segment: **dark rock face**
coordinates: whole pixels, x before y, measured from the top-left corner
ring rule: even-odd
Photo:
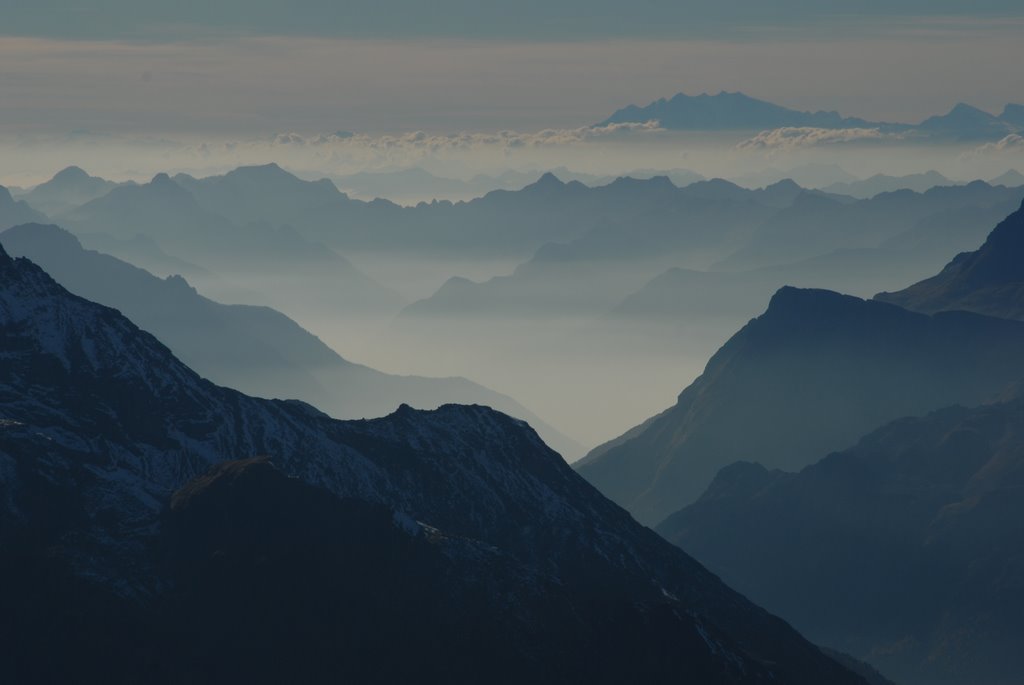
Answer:
[[[738,460],[752,460],[772,468],[799,469],[832,451],[852,445],[863,434],[897,417],[921,414],[954,403],[976,404],[991,398],[1014,379],[1024,376],[1024,328],[1022,324],[957,311],[927,316],[889,305],[823,291],[783,288],[775,294],[766,312],[743,328],[710,360],[703,375],[681,394],[677,404],[630,438],[579,461],[578,472],[644,523],[654,524],[699,497],[721,468]]]
[[[913,310],[931,313],[940,311],[961,310],[1014,319],[1024,319],[1024,205],[1008,217],[995,228],[978,251],[959,254],[938,274],[898,292],[878,294],[875,299],[896,304]]]
[[[10,682],[225,682],[238,674],[257,682],[333,682],[348,676],[358,682],[577,682],[862,683],[779,620],[730,590],[695,561],[634,521],[575,474],[526,424],[482,407],[447,405],[429,413],[404,406],[387,418],[339,422],[304,404],[254,399],[203,380],[120,314],[67,293],[31,262],[0,255],[0,546],[0,638],[11,647]],[[218,466],[228,456],[270,455],[280,472],[260,461]]]
[[[865,437],[855,448],[832,455],[798,473],[770,471],[761,466],[742,462],[723,469],[703,497],[660,524],[659,532],[694,555],[748,596],[788,619],[814,639],[873,663],[899,683],[1008,685],[1019,680],[1018,656],[1024,646],[1024,635],[1019,618],[1024,608],[1024,427],[1024,400],[973,408],[948,408],[923,417],[898,420]]]

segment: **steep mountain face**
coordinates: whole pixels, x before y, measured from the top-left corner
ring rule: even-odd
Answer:
[[[751,598],[793,622],[795,626],[816,640],[872,662],[899,683],[939,685],[952,684],[1009,685],[1019,680],[1024,631],[1018,618],[1024,610],[1024,409],[1024,400],[1017,400],[971,409],[958,407],[940,410],[923,418],[904,418],[871,433],[850,450],[833,454],[797,473],[771,471],[758,464],[738,463],[722,470],[700,500],[665,520],[657,531],[689,552]]]
[[[653,525],[698,498],[720,468],[739,460],[752,460],[772,468],[798,469],[832,450],[844,448],[873,428],[901,416],[916,415],[954,403],[976,404],[984,401],[1024,373],[1024,361],[1019,352],[1024,341],[1024,324],[960,312],[925,316],[890,305],[822,291],[787,288],[777,291],[766,312],[733,336],[709,362],[703,374],[680,395],[676,405],[651,422],[644,430],[610,449],[599,449],[578,463],[579,472],[605,494],[629,510],[639,521]]]
[[[106,194],[119,185],[114,182],[98,177],[91,176],[79,167],[71,166],[60,171],[50,180],[37,186],[24,195],[24,199],[33,207],[50,216],[61,214]]]
[[[1013,319],[1024,319],[1024,204],[1020,209],[1009,216],[992,231],[979,250],[959,254],[938,274],[898,292],[885,292],[877,295],[875,299],[896,304],[914,310],[928,313],[947,310],[962,310]]]
[[[0,230],[23,223],[45,221],[47,218],[31,207],[25,202],[20,200],[16,201],[5,187],[0,186]]]
[[[430,413],[403,407],[389,418],[338,422],[302,403],[259,400],[210,384],[176,360],[165,347],[114,311],[68,294],[33,263],[0,253],[0,329],[5,353],[0,360],[0,541],[3,545],[0,633],[14,649],[7,669],[48,683],[65,680],[70,668],[77,680],[115,682],[223,682],[224,668],[237,662],[260,682],[272,682],[288,663],[302,682],[336,681],[346,636],[367,636],[371,646],[393,658],[397,646],[373,638],[411,636],[387,620],[410,609],[416,642],[397,648],[417,654],[432,646],[425,668],[449,668],[450,682],[535,680],[561,682],[592,673],[596,682],[618,682],[635,671],[643,681],[838,683],[863,682],[779,621],[733,592],[689,557],[646,529],[584,482],[523,423],[481,407],[445,406]],[[292,484],[253,466],[228,465],[188,485],[226,456],[269,455],[282,471],[306,484]],[[475,635],[511,674],[463,655],[466,644],[435,638]],[[281,645],[283,660],[265,648],[284,632],[274,621],[303,615],[321,609]],[[403,667],[389,662],[373,669],[385,681]],[[373,657],[361,651],[358,673]],[[344,588],[345,578],[365,584]]]
[[[305,400],[338,418],[366,418],[386,415],[403,403],[429,410],[446,403],[483,404],[530,422],[550,445],[570,460],[582,455],[584,448],[546,424],[513,399],[461,378],[433,378],[389,375],[346,360],[286,316],[270,308],[242,305],[224,305],[203,297],[180,276],[160,279],[141,269],[104,254],[84,249],[74,236],[58,227],[32,224],[15,227],[0,234],[0,241],[11,256],[27,256],[73,293],[118,310],[163,342],[188,366],[213,381],[256,396]]]
[[[667,100],[663,98],[643,107],[632,105],[617,111],[601,124],[658,120],[664,128],[677,130],[750,130],[794,126],[809,126],[827,128],[859,127],[872,125],[865,120],[841,117],[837,112],[804,112],[790,109],[750,97],[742,93],[729,93],[724,91],[714,95],[703,93],[697,96],[690,96],[680,93]]]

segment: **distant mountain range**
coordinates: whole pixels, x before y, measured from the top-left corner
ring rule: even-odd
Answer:
[[[5,642],[5,672],[15,682],[222,682],[228,678],[260,683],[374,678],[431,682],[670,682],[850,684],[865,682],[798,635],[788,625],[748,602],[682,552],[643,527],[585,483],[523,423],[483,407],[446,406],[429,413],[402,407],[388,418],[339,422],[300,402],[259,400],[211,384],[173,357],[168,349],[115,311],[70,294],[27,259],[11,259],[0,249],[0,330],[5,342],[0,376],[0,637]],[[279,472],[263,461],[225,461],[268,454]]]
[[[877,300],[893,303],[912,310],[929,313],[952,310],[961,310],[1020,320],[1024,319],[1024,204],[1020,209],[1008,217],[995,228],[978,251],[960,253],[938,274],[898,292],[882,293],[876,296]]]
[[[421,168],[414,168],[391,171],[367,172],[332,177],[335,184],[345,192],[364,199],[384,198],[403,204],[414,204],[434,199],[465,200],[480,197],[493,190],[517,190],[535,182],[545,173],[552,173],[564,181],[578,181],[592,187],[609,184],[621,176],[644,179],[665,175],[676,185],[681,187],[705,179],[702,175],[686,169],[659,170],[643,169],[632,170],[615,176],[583,173],[571,170],[565,167],[558,167],[547,171],[528,172],[508,170],[496,175],[477,175],[468,180],[455,179],[436,175]]]
[[[50,180],[34,187],[20,197],[34,207],[49,216],[54,216],[69,211],[90,201],[101,197],[120,185],[133,185],[132,183],[120,184],[98,177],[90,175],[77,166],[71,166],[60,171]]]
[[[992,398],[1014,380],[1024,376],[1024,324],[958,311],[927,316],[886,304],[823,291],[783,288],[773,297],[766,312],[746,325],[711,358],[703,374],[679,395],[677,404],[620,439],[594,450],[576,465],[580,473],[609,497],[629,510],[639,521],[652,525],[698,498],[721,468],[739,460],[753,460],[770,468],[799,469],[833,450],[845,448],[871,429],[896,418],[920,414],[955,403],[976,404]]]
[[[761,130],[791,127],[807,127],[831,129],[852,128],[876,128],[887,132],[908,134],[910,139],[916,137],[947,140],[997,140],[1024,129],[1024,106],[1010,104],[997,116],[963,103],[958,104],[947,114],[930,117],[917,124],[874,122],[858,118],[844,117],[834,111],[809,112],[794,110],[738,93],[722,92],[714,95],[705,93],[695,96],[680,93],[669,99],[659,99],[645,106],[630,105],[615,112],[598,125],[656,120],[665,128],[675,130],[709,131],[724,130]]]
[[[722,469],[700,499],[658,525],[658,532],[691,553],[743,593],[781,615],[815,640],[868,660],[900,684],[913,685],[1007,684],[1017,682],[1024,632],[1019,617],[1024,609],[1024,546],[1024,399],[974,408],[952,407],[922,417],[900,419],[867,435],[852,448],[832,454],[796,473],[768,469],[761,465],[742,461]]]
[[[461,378],[432,378],[390,375],[347,361],[283,314],[267,307],[219,304],[202,296],[180,276],[160,279],[143,270],[99,252],[84,249],[73,235],[55,226],[22,225],[0,233],[0,242],[11,256],[26,256],[75,294],[117,309],[154,335],[193,369],[215,382],[258,396],[307,401],[337,418],[366,418],[387,415],[403,403],[428,410],[447,403],[482,404],[530,422],[548,443],[570,460],[582,455],[583,448],[508,397]]]
[[[27,203],[21,200],[15,200],[5,187],[0,186],[0,230],[23,223],[41,221],[45,221],[46,217],[34,209]]]
[[[162,173],[146,184],[121,186],[56,218],[59,223],[89,242],[98,236],[108,249],[129,243],[140,235],[157,244],[159,251],[203,268],[192,276],[206,291],[224,299],[277,306],[301,302],[305,308],[334,316],[398,311],[404,298],[365,275],[340,254],[302,236],[280,219],[324,195],[344,199],[331,184],[310,184],[285,173],[277,173],[271,169],[242,171],[226,181],[211,181],[203,197],[210,206],[201,205],[194,194]],[[209,208],[235,207],[230,217]],[[144,261],[139,266],[159,269]],[[264,216],[259,222],[248,220]]]
[[[922,173],[899,176],[892,176],[884,174],[877,174],[866,179],[854,181],[834,183],[821,188],[826,192],[849,196],[864,199],[873,197],[881,193],[906,189],[921,193],[937,186],[950,186],[956,183],[935,170]],[[991,185],[1000,185],[993,181]]]

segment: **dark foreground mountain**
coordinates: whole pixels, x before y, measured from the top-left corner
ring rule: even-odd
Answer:
[[[856,683],[862,681],[773,617],[736,594],[682,552],[639,525],[580,478],[523,423],[483,407],[447,405],[429,413],[405,407],[383,419],[342,423],[302,403],[260,400],[208,383],[175,359],[166,348],[115,311],[71,295],[30,262],[0,254],[0,416],[0,545],[0,636],[5,646],[6,682],[208,683],[237,679],[253,682],[397,682],[559,682]],[[291,482],[256,462],[210,470],[227,456],[269,455]]]
[[[665,520],[657,529],[751,598],[788,619],[808,636],[873,663],[900,683],[927,685],[1009,685],[1020,681],[1020,655],[1024,647],[1024,582],[1024,400],[969,409],[959,407],[940,410],[923,418],[904,418],[873,432],[848,451],[833,454],[798,473],[771,471],[758,464],[738,463],[723,469],[700,500]]]
[[[429,410],[446,403],[483,404],[530,422],[550,445],[570,460],[582,455],[584,448],[546,424],[513,399],[462,378],[431,378],[388,374],[348,361],[285,315],[268,307],[220,304],[204,297],[179,276],[162,279],[113,257],[83,248],[74,236],[58,227],[31,224],[15,227],[0,234],[0,241],[11,256],[27,256],[73,293],[118,310],[163,342],[187,365],[212,381],[261,397],[299,399],[310,403],[338,418],[363,418],[384,416],[403,403]]]
[[[938,274],[898,292],[881,293],[875,298],[921,312],[934,312],[946,310],[965,310],[1005,318],[1024,319],[1024,204],[1018,211],[1010,215],[992,231],[979,250],[959,254]]]
[[[962,312],[941,313],[931,316],[910,312],[895,306],[819,290],[800,290],[786,287],[775,293],[766,312],[746,325],[711,358],[703,374],[679,396],[677,404],[649,422],[645,428],[609,447],[599,447],[579,463],[579,473],[644,523],[654,524],[699,497],[720,468],[739,460],[755,461],[772,468],[799,469],[828,452],[849,446],[868,431],[898,417],[921,414],[953,403],[976,404],[986,400],[1024,373],[1024,324]]]

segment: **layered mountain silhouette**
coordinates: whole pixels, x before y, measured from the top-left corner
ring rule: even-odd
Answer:
[[[864,294],[875,293],[882,283],[900,284],[924,274],[946,261],[951,250],[969,249],[979,244],[992,226],[1020,204],[1024,189],[994,188],[983,182],[933,189],[923,194],[905,190],[855,202],[838,200],[787,180],[760,190],[748,190],[723,180],[701,182],[679,189],[662,179],[644,181],[623,178],[603,190],[621,196],[623,204],[647,205],[647,211],[632,221],[604,221],[569,244],[547,244],[509,275],[480,282],[454,277],[430,297],[412,304],[403,311],[403,317],[492,315],[499,312],[512,316],[602,313],[641,289],[658,274],[685,264],[689,270],[743,272],[732,276],[708,274],[706,282],[734,289],[744,300],[738,305],[751,316],[761,309],[765,294],[792,281],[802,285],[823,284],[837,289],[852,286]],[[711,309],[718,303],[718,291],[714,288],[698,293],[679,292],[679,297],[700,296]]]
[[[997,177],[993,178],[990,182],[991,185],[1003,185],[1009,187],[1018,187],[1024,185],[1024,175],[1015,169],[1011,169]]]
[[[832,454],[794,474],[743,461],[723,469],[699,500],[662,522],[657,531],[691,553],[739,590],[786,618],[814,639],[868,660],[898,682],[910,685],[1007,684],[1019,680],[1018,656],[1024,646],[1024,631],[1018,618],[1024,609],[1024,589],[1018,581],[1024,568],[1024,399],[974,408],[952,407],[918,418],[900,419],[871,433],[851,449]]]
[[[57,173],[52,179],[36,186],[21,197],[32,206],[49,216],[55,216],[71,210],[108,193],[120,184],[90,175],[78,166],[70,166]]]
[[[46,221],[46,217],[34,209],[23,200],[15,200],[7,188],[0,186],[0,230],[23,223],[31,222]]]
[[[921,193],[937,186],[951,186],[955,183],[937,171],[932,170],[923,173],[895,176],[883,174],[877,174],[862,180],[833,183],[822,188],[822,191],[864,199],[873,197],[881,193],[890,192],[906,189]],[[1000,185],[995,180],[991,185]]]
[[[1024,372],[1024,360],[1019,352],[1024,341],[1024,324],[962,312],[950,312],[928,316],[883,303],[817,290],[786,288],[777,291],[765,313],[745,326],[712,357],[702,375],[679,395],[677,404],[611,447],[599,447],[578,463],[579,472],[604,493],[630,511],[639,521],[654,525],[683,506],[696,500],[721,468],[738,460],[756,461],[770,468],[798,469],[833,450],[844,448],[873,428],[898,417],[921,414],[953,403],[976,404],[991,398]]]
[[[862,119],[844,117],[833,111],[806,112],[794,110],[753,98],[739,92],[732,93],[723,91],[713,95],[705,93],[695,96],[680,93],[669,99],[659,99],[643,107],[632,105],[616,111],[600,125],[615,123],[657,121],[665,128],[676,130],[746,130],[788,127],[849,128],[877,125]]]
[[[130,240],[141,233],[172,256],[200,266],[236,286],[233,290],[217,279],[199,280],[208,289],[236,299],[238,291],[255,290],[257,295],[247,299],[278,305],[289,302],[302,302],[308,307],[334,314],[395,312],[404,304],[401,296],[365,275],[341,255],[303,237],[286,225],[263,221],[241,224],[201,205],[190,192],[164,174],[157,174],[150,183],[134,186],[122,186],[59,217],[59,223],[82,237],[97,235],[107,239]],[[261,192],[265,184],[253,183],[245,194],[237,190],[238,184],[227,184],[230,191],[238,194],[237,207],[255,206],[254,215],[278,201],[287,202],[278,194]],[[263,205],[256,205],[254,197],[265,197]],[[264,178],[258,173],[241,176]],[[311,184],[319,190],[323,184]],[[142,267],[156,267],[143,262]]]
[[[802,194],[789,206],[776,213],[759,226],[744,246],[715,266],[722,270],[744,270],[791,263],[842,249],[885,247],[905,248],[912,245],[915,251],[939,249],[947,255],[952,251],[971,248],[981,243],[991,226],[1018,207],[1024,194],[1021,188],[994,187],[982,181],[975,181],[965,185],[934,187],[923,193],[904,190],[881,194],[855,203],[843,202],[821,194]]]
[[[864,682],[772,616],[734,593],[692,559],[634,521],[575,474],[527,425],[486,408],[447,405],[429,413],[405,407],[381,420],[341,422],[302,403],[254,399],[205,381],[116,311],[71,295],[30,262],[0,253],[0,326],[5,352],[0,368],[0,509],[0,539],[6,552],[0,562],[0,632],[8,648],[6,670],[17,679],[123,682],[220,682],[236,673],[256,682],[279,682],[282,676],[317,683],[366,674],[385,682],[417,665],[415,680],[458,682],[564,682],[563,674],[584,674],[586,681],[855,683]],[[290,481],[259,462],[226,464],[227,456],[268,455]]]
[[[907,134],[909,140],[916,138],[930,138],[964,140],[996,140],[1024,128],[1024,106],[1008,104],[1001,115],[997,116],[963,103],[956,104],[948,113],[930,117],[917,124],[875,122],[853,117],[845,117],[834,111],[805,112],[787,108],[737,92],[733,93],[723,91],[714,95],[704,93],[694,96],[680,93],[669,99],[659,99],[645,106],[630,105],[615,112],[598,125],[617,123],[659,121],[662,127],[673,130],[707,131],[734,130],[748,131],[792,127],[807,127],[831,129],[852,128],[876,128],[893,133]]]
[[[917,130],[933,136],[965,140],[980,139],[999,139],[1018,130],[1018,124],[994,115],[964,103],[958,103],[947,114],[930,117],[916,126]],[[1013,105],[1007,105],[1008,111],[1013,112]]]
[[[338,418],[382,417],[403,403],[428,410],[447,403],[484,404],[530,422],[555,449],[571,460],[582,454],[583,448],[548,425],[512,399],[461,378],[432,378],[390,375],[346,360],[282,313],[266,307],[220,304],[202,296],[179,275],[162,279],[111,256],[84,249],[73,235],[55,226],[22,225],[0,233],[0,241],[10,255],[30,258],[70,291],[106,306],[114,307],[163,342],[187,365],[211,380],[257,396],[302,399]]]
[[[983,245],[977,251],[958,254],[939,274],[897,292],[880,293],[875,299],[896,304],[916,311],[933,312],[948,310],[962,310],[1014,319],[1024,319],[1024,204],[1021,209],[1010,215],[992,231]]]

